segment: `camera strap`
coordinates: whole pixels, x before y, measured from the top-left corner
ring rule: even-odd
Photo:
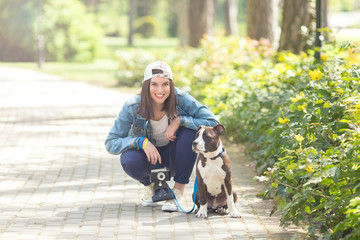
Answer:
[[[197,181],[197,176],[195,179],[193,194],[193,201],[194,203],[192,209],[188,211],[185,211],[180,205],[177,199],[175,194],[174,193],[171,188],[169,188],[171,193],[173,194],[174,198],[175,201],[177,205],[182,212],[187,214],[193,212],[193,211],[195,208],[195,204],[197,189],[198,188]]]

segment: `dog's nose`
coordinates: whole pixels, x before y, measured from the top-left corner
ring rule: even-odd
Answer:
[[[199,144],[198,143],[194,141],[192,144],[193,147],[195,147]]]

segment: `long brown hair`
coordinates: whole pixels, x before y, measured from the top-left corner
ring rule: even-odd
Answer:
[[[150,94],[150,80],[152,79],[148,79],[143,82],[141,92],[141,99],[137,114],[146,119],[150,119],[154,117],[154,114],[151,102],[152,100]],[[169,78],[170,89],[170,93],[169,97],[165,100],[164,105],[163,111],[166,111],[166,113],[169,119],[173,119],[178,113],[176,106],[177,106],[175,91],[174,82],[170,79]],[[163,71],[158,69],[153,69],[151,73],[156,74],[163,73]]]

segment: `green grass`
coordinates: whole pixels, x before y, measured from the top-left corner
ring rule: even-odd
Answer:
[[[360,33],[359,36],[355,36],[339,35],[335,37],[335,38],[337,42],[350,42],[356,44],[354,43],[358,43],[359,45]]]
[[[103,87],[107,87],[115,89],[121,91],[135,94],[139,92],[138,88],[122,87],[117,85],[117,80],[115,77],[117,66],[117,62],[109,60],[97,60],[91,63],[47,62],[45,62],[42,69],[39,69],[36,63],[31,62],[25,63],[8,63],[0,62],[0,66],[6,66],[10,67],[28,69],[32,70],[39,71],[50,74],[64,77],[64,79],[83,82]]]
[[[347,27],[350,28],[360,28],[360,22],[356,23],[355,23]],[[359,13],[360,15],[360,12]]]
[[[88,83],[101,85],[106,86],[112,86],[116,85],[115,70],[116,72],[117,65],[116,61],[112,60],[98,60],[91,63],[81,63],[59,62],[45,62],[42,69],[39,69],[36,63],[1,63],[0,65],[7,66],[36,70],[55,75],[62,76],[68,79],[72,80],[88,82]]]
[[[135,47],[138,48],[153,49],[162,48],[175,48],[177,47],[179,43],[179,39],[175,38],[139,38],[135,37],[133,41],[133,46],[129,46],[126,38],[120,37],[106,37],[102,39],[102,43],[108,47],[118,49]]]
[[[65,79],[79,81],[100,86],[115,88],[122,91],[133,92],[133,93],[138,92],[138,89],[117,86],[116,71],[118,67],[118,64],[116,60],[116,50],[126,50],[131,51],[132,49],[141,48],[150,51],[167,51],[176,49],[179,44],[179,40],[175,38],[171,38],[161,39],[159,38],[143,39],[135,37],[134,39],[133,46],[128,46],[126,38],[120,38],[108,37],[103,39],[102,40],[102,46],[99,54],[99,58],[92,62],[88,63],[66,62],[45,62],[40,70],[35,62],[22,62],[18,63],[4,62],[0,62],[0,66],[5,66],[29,69],[43,72],[64,77]]]
[[[139,48],[149,51],[167,51],[176,49],[179,45],[179,39],[175,38],[152,38],[146,39],[142,38],[134,37],[132,46],[128,46],[128,40],[123,37],[104,37],[101,42],[103,46],[99,54],[99,58],[107,58],[114,59],[116,55],[116,50],[129,50]]]

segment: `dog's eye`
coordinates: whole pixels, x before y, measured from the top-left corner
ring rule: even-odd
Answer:
[[[214,135],[210,133],[207,133],[203,135],[204,140],[211,141],[215,140],[214,139]]]

